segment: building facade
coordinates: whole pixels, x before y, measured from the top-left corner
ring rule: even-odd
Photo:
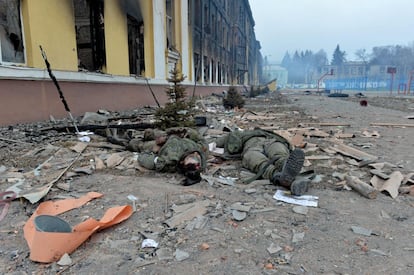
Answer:
[[[0,125],[48,119],[50,115],[57,117],[65,116],[65,111],[46,70],[45,56],[47,59],[75,116],[102,108],[111,110],[130,109],[146,105],[154,105],[154,100],[149,90],[153,92],[161,103],[166,101],[165,91],[170,71],[176,66],[185,76],[184,85],[197,87],[197,94],[203,95],[226,89],[230,85],[246,86],[259,84],[261,63],[260,45],[255,36],[253,18],[248,0],[41,0],[0,0],[0,88],[2,99],[0,105]],[[43,56],[40,47],[45,51]]]

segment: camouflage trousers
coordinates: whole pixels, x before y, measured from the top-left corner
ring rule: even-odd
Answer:
[[[243,167],[248,169],[252,172],[257,174],[260,171],[264,169],[262,174],[262,178],[271,180],[274,173],[281,171],[285,162],[289,156],[290,152],[289,148],[287,147],[285,143],[280,142],[275,139],[271,139],[263,137],[253,137],[248,140],[244,143],[242,155],[242,163]]]

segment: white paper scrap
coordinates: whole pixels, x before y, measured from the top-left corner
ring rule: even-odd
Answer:
[[[274,199],[288,203],[300,205],[304,206],[308,206],[317,207],[318,205],[318,198],[317,196],[307,195],[297,196],[291,195],[290,191],[277,190],[274,196],[273,197]]]
[[[152,248],[156,248],[158,247],[158,243],[155,240],[151,239],[144,239],[141,245],[142,248],[148,248],[146,247]]]

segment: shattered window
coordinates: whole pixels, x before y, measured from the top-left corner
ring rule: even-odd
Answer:
[[[78,64],[79,70],[95,71],[100,72],[106,61],[105,41],[104,30],[104,0],[73,0],[75,12],[75,19],[76,37],[78,56]]]
[[[172,49],[175,47],[174,32],[174,1],[172,0],[166,0],[166,22],[167,42],[167,48],[171,50]]]
[[[1,52],[0,61],[4,62],[19,63],[24,63],[24,49],[22,36],[20,12],[20,0],[0,0],[0,36]]]

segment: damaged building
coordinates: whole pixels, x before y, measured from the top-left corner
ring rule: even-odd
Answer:
[[[48,60],[74,115],[103,108],[114,110],[124,110],[155,104],[152,91],[160,102],[166,102],[165,90],[168,84],[169,72],[176,67],[186,76],[183,83],[197,95],[219,93],[231,86],[237,86],[241,91],[260,83],[262,58],[260,52],[260,43],[255,39],[254,22],[248,0],[156,0],[152,1],[140,0],[0,0],[0,88],[2,92],[0,126],[47,119],[51,116],[63,118],[66,114],[47,71],[44,58]],[[44,57],[40,50],[40,46],[45,51]]]

